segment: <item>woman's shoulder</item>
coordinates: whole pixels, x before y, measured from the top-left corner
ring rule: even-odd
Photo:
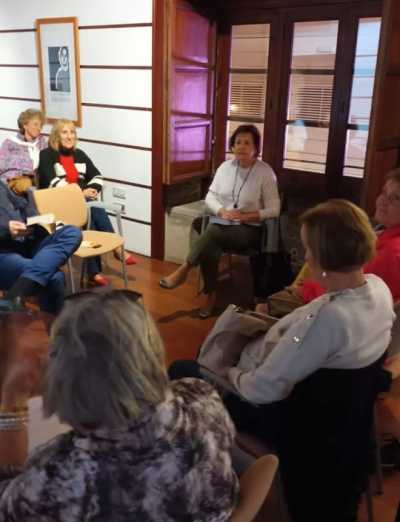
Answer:
[[[18,139],[18,135],[11,138],[5,138],[1,144],[1,149],[4,151],[11,151],[15,150],[20,149],[22,144]]]
[[[275,180],[276,180],[276,176],[274,171],[270,165],[262,160],[258,159],[256,161],[256,171],[261,174],[263,175],[267,175]]]
[[[177,380],[171,382],[171,390],[172,396],[176,399],[178,398],[182,403],[187,405],[194,404],[203,403],[211,400],[216,402],[222,404],[219,396],[215,389],[209,384],[201,379],[191,378],[186,378]]]
[[[200,427],[214,431],[225,432],[233,431],[229,418],[221,399],[215,388],[203,380],[192,378],[184,378],[172,382],[165,401],[158,408],[158,412],[167,429],[169,424],[172,430],[181,429],[176,424],[180,418],[181,427],[185,426],[191,429]]]
[[[83,150],[79,148],[75,148],[74,153],[74,155],[75,159],[80,160],[88,159],[89,157]]]
[[[47,148],[48,146],[48,138],[44,135],[40,135],[38,139],[37,144],[40,150],[43,150]]]
[[[58,156],[58,151],[49,146],[48,146],[40,150],[40,156],[41,158],[45,157],[46,158],[50,158],[52,157],[57,158]]]
[[[364,274],[368,286],[373,294],[377,294],[381,295],[386,298],[390,301],[392,300],[392,294],[386,282],[382,278],[377,275],[372,273]]]
[[[230,160],[226,160],[220,164],[216,171],[216,174],[234,169],[236,169],[237,163],[235,159],[228,159]]]

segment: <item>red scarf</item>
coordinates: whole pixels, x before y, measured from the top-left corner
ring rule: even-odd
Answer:
[[[67,183],[76,183],[78,182],[79,174],[75,166],[74,162],[74,158],[72,154],[70,155],[64,155],[60,154],[59,158],[60,162],[64,169],[66,173],[66,179]]]

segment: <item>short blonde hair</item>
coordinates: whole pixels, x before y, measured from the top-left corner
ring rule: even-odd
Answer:
[[[56,150],[60,150],[60,134],[63,127],[68,125],[74,128],[75,134],[75,142],[73,147],[75,148],[77,143],[77,138],[75,125],[72,120],[64,119],[58,119],[53,125],[49,138],[49,146]]]
[[[301,224],[305,226],[308,244],[313,256],[323,270],[343,272],[347,272],[361,267],[375,255],[376,235],[372,228],[368,217],[364,211],[349,201],[341,199],[332,199],[305,212],[300,219]]]
[[[17,124],[20,132],[23,134],[25,132],[24,125],[25,125],[31,120],[35,118],[38,118],[41,122],[42,126],[44,123],[44,116],[42,112],[42,111],[36,109],[30,108],[26,110],[22,112],[21,112],[17,120]]]
[[[164,400],[169,383],[164,362],[164,348],[154,323],[143,307],[131,297],[133,293],[123,290],[105,290],[96,292],[85,292],[66,300],[64,307],[52,328],[49,361],[44,390],[44,410],[48,416],[55,414],[64,422],[76,429],[121,428],[131,420],[139,417],[141,413],[150,407],[154,407]]]

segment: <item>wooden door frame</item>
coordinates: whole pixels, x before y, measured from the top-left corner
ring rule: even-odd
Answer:
[[[167,105],[168,92],[166,87],[168,78],[166,54],[167,42],[167,34],[166,27],[168,16],[167,2],[163,0],[153,0],[152,71],[152,186],[151,209],[151,257],[162,260],[164,259],[165,239],[165,211],[163,199],[163,171],[167,155],[165,133],[166,133],[167,113],[166,109]]]
[[[218,41],[218,53],[222,56],[217,63],[217,73],[225,86],[224,96],[220,95],[216,105],[215,115],[218,131],[216,152],[213,164],[218,165],[222,158],[222,142],[225,146],[229,79],[229,71],[220,71],[221,64],[229,64],[229,56],[230,44],[227,40],[231,25],[259,23],[271,23],[270,57],[274,56],[269,72],[264,130],[264,136],[269,136],[264,141],[263,159],[269,163],[277,173],[283,188],[290,186],[292,192],[301,191],[305,184],[323,199],[330,193],[337,195],[337,189],[340,180],[342,194],[357,200],[357,191],[360,191],[362,180],[343,176],[337,169],[344,163],[337,152],[339,144],[335,142],[335,136],[331,128],[341,128],[341,146],[344,151],[347,122],[351,96],[354,52],[343,59],[344,52],[343,45],[350,46],[353,50],[356,44],[357,32],[356,19],[363,17],[382,15],[382,0],[372,0],[366,3],[354,1],[351,5],[340,2],[327,2],[311,7],[296,5],[296,1],[288,2],[283,9],[273,9],[268,5],[262,6],[262,1],[254,2],[244,11],[232,9],[230,16],[226,17],[222,26],[224,31]],[[283,168],[283,152],[284,146],[293,31],[293,22],[312,21],[317,19],[324,20],[335,19],[339,21],[338,43],[336,57],[340,56],[339,68],[335,66],[335,81],[332,105],[326,174],[308,172]],[[334,156],[336,165],[330,165]],[[346,21],[350,15],[351,21]],[[218,28],[221,33],[221,23]],[[353,22],[353,29],[349,28]]]

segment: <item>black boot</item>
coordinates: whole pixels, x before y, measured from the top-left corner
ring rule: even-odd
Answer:
[[[24,277],[20,277],[14,284],[11,288],[7,293],[7,298],[12,299],[19,297],[24,297],[33,296],[40,292],[43,287],[38,283],[30,279]]]
[[[24,307],[22,303],[20,297],[13,299],[0,299],[0,315],[6,313],[7,313],[24,310]]]

